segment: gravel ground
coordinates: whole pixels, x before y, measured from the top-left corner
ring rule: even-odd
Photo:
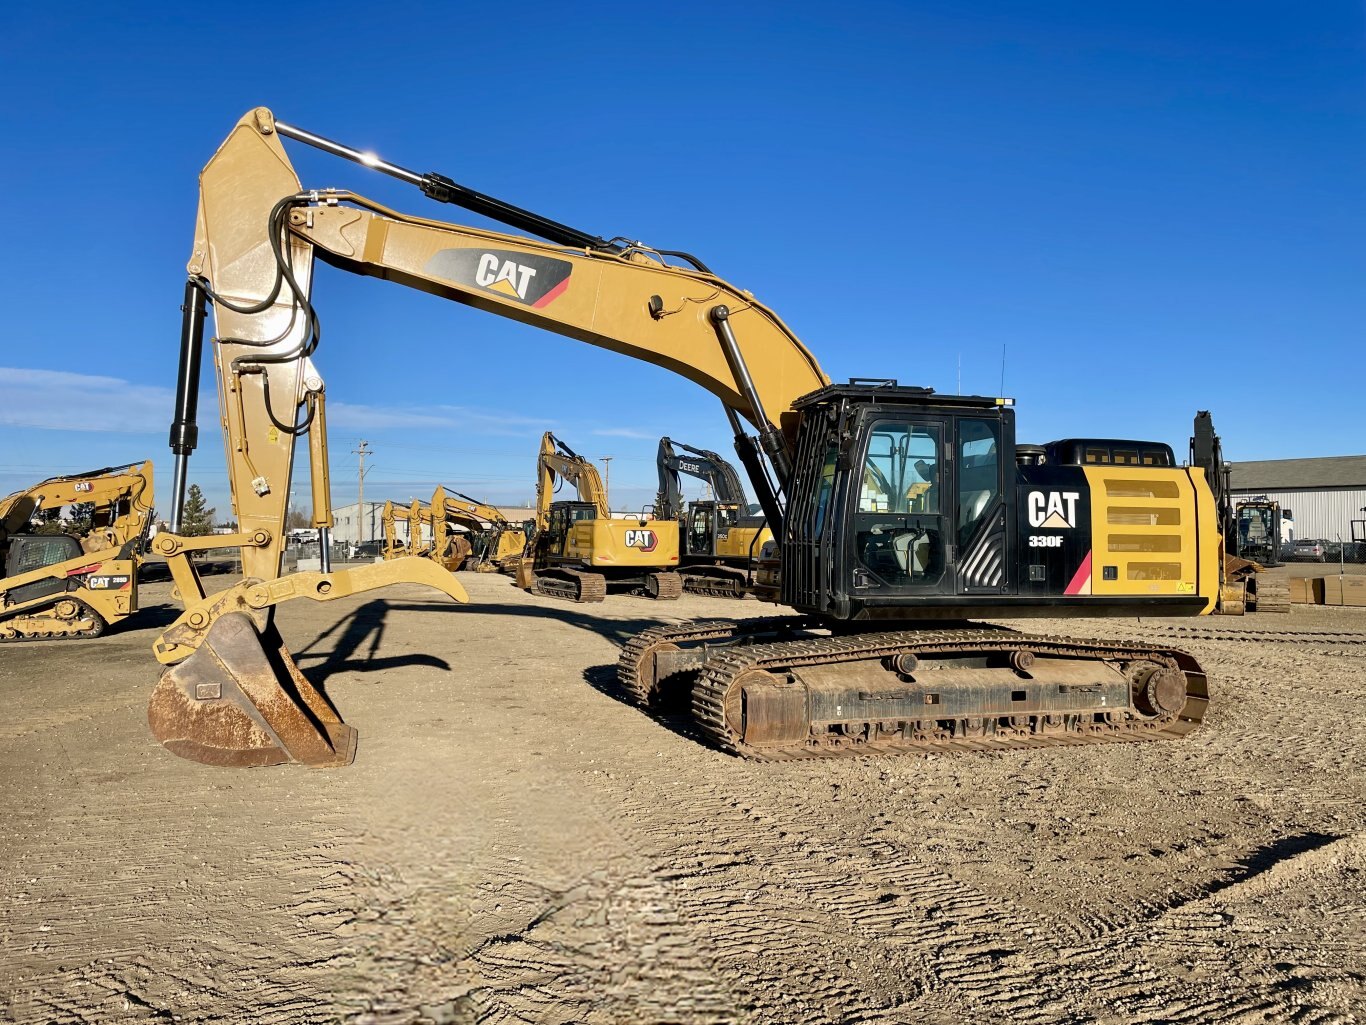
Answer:
[[[173,615],[167,584],[148,585],[139,618],[98,640],[34,643],[0,648],[0,1020],[17,1022],[558,1023],[1356,1022],[1366,999],[1366,815],[1362,805],[1366,609],[1295,608],[1290,615],[1203,622],[1177,640],[1207,666],[1215,699],[1203,728],[1179,742],[1020,752],[748,764],[701,745],[680,718],[647,715],[626,703],[612,679],[619,642],[655,622],[770,613],[772,607],[691,596],[667,605],[621,596],[589,608],[524,595],[504,578],[461,574],[473,603],[454,607],[415,587],[324,604],[297,602],[282,608],[281,627],[305,672],[320,680],[361,737],[357,764],[344,770],[214,770],[168,756],[147,734],[144,705],[157,670],[149,643]],[[1015,624],[1084,636],[1150,637],[1170,624],[1114,620]]]

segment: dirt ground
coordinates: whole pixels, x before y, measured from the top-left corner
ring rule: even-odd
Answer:
[[[689,596],[668,605],[622,596],[590,608],[526,596],[502,578],[461,574],[473,603],[455,607],[415,587],[326,604],[292,603],[280,613],[285,638],[361,735],[357,764],[345,770],[214,770],[171,757],[150,739],[143,714],[156,671],[149,643],[172,614],[165,583],[146,587],[141,618],[99,640],[36,643],[0,648],[0,1021],[22,1022],[507,1023],[958,1023],[1357,1022],[1366,1003],[1365,609],[1297,608],[1289,615],[1218,621],[1230,631],[1302,631],[1296,641],[1183,639],[1211,673],[1214,702],[1203,728],[1180,742],[1011,753],[748,764],[701,745],[678,718],[652,718],[624,702],[612,675],[620,640],[654,622],[772,612],[771,607]],[[1116,620],[1032,624],[1085,636],[1135,637],[1164,626]]]

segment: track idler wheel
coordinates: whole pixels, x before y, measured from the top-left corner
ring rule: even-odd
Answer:
[[[326,697],[303,678],[273,624],[260,634],[250,616],[243,612],[229,612],[213,623],[199,648],[186,660],[164,671],[153,692],[148,712],[150,728],[160,743],[176,755],[206,764],[233,767],[254,767],[296,762],[316,767],[344,766],[354,761],[357,731],[344,724]]]
[[[683,592],[683,580],[677,572],[647,573],[644,582],[644,590],[647,597],[656,600],[677,600]]]
[[[1134,704],[1143,715],[1162,717],[1174,716],[1181,711],[1187,700],[1187,684],[1185,674],[1177,668],[1153,666],[1142,670],[1135,678],[1133,684]]]

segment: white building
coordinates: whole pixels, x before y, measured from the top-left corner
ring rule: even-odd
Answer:
[[[1295,538],[1329,541],[1352,541],[1351,521],[1366,519],[1366,455],[1238,462],[1232,466],[1231,489],[1234,500],[1263,495],[1280,503],[1282,509],[1293,513]]]
[[[333,508],[334,523],[332,537],[335,542],[353,543],[383,539],[382,516],[384,503],[366,501],[363,509],[357,504]],[[407,519],[400,519],[400,536],[407,537]]]

